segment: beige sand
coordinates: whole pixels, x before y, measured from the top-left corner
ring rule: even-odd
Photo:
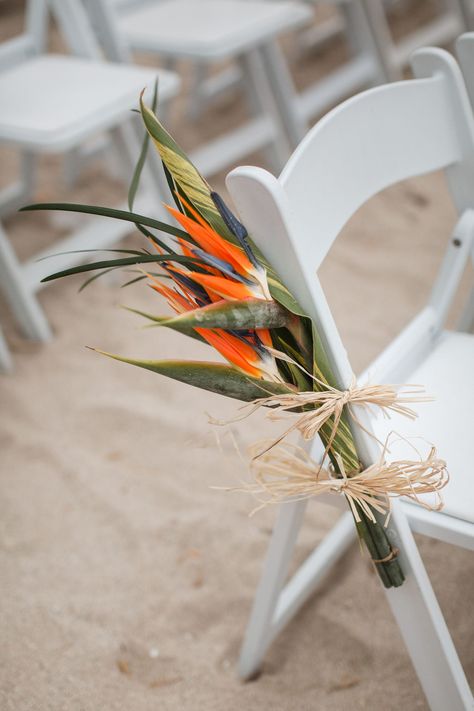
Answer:
[[[223,418],[235,412],[235,404],[130,367],[105,360],[83,348],[86,343],[129,355],[209,357],[208,351],[170,333],[139,330],[140,321],[116,307],[121,303],[157,310],[162,306],[151,292],[139,285],[124,292],[100,282],[78,297],[78,281],[64,281],[45,290],[40,299],[55,328],[56,340],[42,348],[23,342],[3,307],[1,317],[15,357],[16,374],[1,380],[1,602],[0,707],[6,711],[106,711],[271,709],[275,711],[369,709],[426,709],[425,701],[376,577],[355,545],[268,653],[262,677],[245,685],[235,679],[236,658],[276,512],[268,510],[249,520],[252,502],[243,496],[210,490],[211,485],[230,485],[245,473],[229,436],[220,431],[220,446],[204,412]],[[356,369],[366,364],[424,302],[455,217],[440,176],[433,176],[395,187],[374,199],[353,219],[324,265],[323,280]],[[472,603],[473,562],[467,552],[421,537],[419,546],[467,671],[474,678]],[[60,232],[43,214],[10,218],[5,224],[22,255]],[[312,503],[295,554],[295,566],[309,553],[337,518],[333,510]],[[75,200],[113,201],[118,188],[91,166],[72,196]],[[41,168],[40,198],[64,196],[56,161],[44,159]],[[268,431],[268,425],[257,419],[232,427],[240,444]],[[234,114],[234,105],[225,101],[209,116],[222,125]],[[7,180],[14,156],[2,152],[3,179]],[[18,14],[5,14],[9,32],[19,23]]]

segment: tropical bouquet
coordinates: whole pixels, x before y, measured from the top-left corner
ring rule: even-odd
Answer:
[[[113,258],[100,259],[49,275],[45,282],[78,273],[91,273],[83,287],[109,271],[132,267],[136,272],[127,284],[143,280],[166,299],[175,315],[170,317],[136,310],[137,314],[160,327],[171,329],[212,346],[228,363],[182,360],[140,360],[109,354],[112,358],[249,404],[250,409],[262,406],[274,415],[285,413],[298,419],[282,435],[252,454],[258,476],[255,490],[269,494],[269,500],[287,500],[300,495],[313,495],[330,490],[346,496],[360,537],[365,544],[384,587],[400,586],[405,578],[385,525],[388,496],[399,493],[384,481],[404,481],[404,494],[415,496],[426,490],[437,491],[445,482],[444,464],[431,453],[422,478],[413,483],[406,470],[388,473],[383,469],[362,472],[350,425],[350,395],[340,393],[315,324],[307,316],[271,265],[271,254],[262,255],[245,228],[217,193],[213,191],[141,97],[140,110],[147,133],[129,191],[129,210],[64,203],[52,203],[26,206],[25,210],[63,210],[100,215],[133,223],[147,243],[138,249],[115,249]],[[133,212],[133,206],[150,139],[159,152],[173,203],[166,207],[174,222],[168,223]],[[319,435],[324,446],[327,467],[312,462],[308,456],[282,441],[292,429],[298,429],[307,440]],[[390,390],[385,401],[379,391],[362,394],[359,388],[354,399],[412,414]],[[295,491],[293,484],[295,477],[304,487]]]

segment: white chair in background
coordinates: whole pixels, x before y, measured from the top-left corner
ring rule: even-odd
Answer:
[[[100,50],[90,30],[86,13],[74,29],[75,57],[41,53],[44,31],[44,0],[28,0],[26,33],[0,45],[0,142],[17,149],[22,157],[23,168],[20,182],[5,190],[0,196],[0,213],[10,212],[31,199],[34,183],[34,156],[45,153],[62,154],[82,144],[91,137],[102,132],[110,133],[117,154],[127,166],[129,179],[138,156],[140,144],[130,124],[131,110],[136,105],[141,89],[148,84],[152,90],[158,72],[154,69],[120,66],[102,61]],[[41,279],[51,271],[49,261],[37,261],[49,253],[111,246],[127,234],[131,227],[126,223],[93,219],[48,250],[20,263],[4,231],[0,229],[0,284],[21,327],[26,336],[43,341],[51,337],[51,329],[36,297]],[[160,78],[161,99],[166,101],[177,93],[180,80],[174,75],[161,71]],[[67,268],[80,260],[80,256],[71,254],[60,258],[61,268]],[[152,186],[155,190],[153,205],[156,201],[156,183],[147,174],[143,177],[151,193]]]
[[[288,110],[289,102],[287,97],[291,97],[291,107],[296,106],[296,113],[302,123],[306,124],[315,117],[319,116],[338,102],[365,87],[378,84],[385,81],[384,66],[380,61],[378,46],[374,40],[368,20],[363,0],[331,0],[342,18],[342,24],[350,49],[350,55],[347,61],[324,77],[311,84],[300,92],[295,92],[281,54],[276,52],[274,45],[269,46],[265,53],[266,65],[273,89],[279,103],[279,109],[295,146],[302,137],[298,133],[298,124],[292,123],[292,115]],[[324,26],[321,26],[319,43],[325,40]],[[319,0],[305,0],[317,8]],[[330,35],[333,30],[330,25],[326,32]]]
[[[472,708],[472,695],[413,537],[412,530],[471,550],[474,546],[474,489],[470,469],[473,454],[473,388],[474,336],[445,330],[445,319],[473,245],[474,227],[474,121],[460,71],[454,59],[441,49],[424,49],[414,54],[412,64],[416,79],[385,85],[359,94],[330,112],[313,128],[290,159],[279,180],[260,168],[241,167],[228,174],[227,185],[242,220],[308,314],[315,320],[341,390],[351,385],[352,369],[315,272],[346,222],[364,202],[381,190],[401,180],[444,168],[460,218],[448,242],[447,252],[428,304],[369,368],[359,381],[423,383],[438,400],[418,406],[417,433],[438,445],[439,455],[447,460],[451,479],[444,496],[446,504],[442,512],[428,511],[416,504],[394,501],[389,530],[407,580],[402,586],[385,592],[432,711],[465,711]],[[354,540],[354,525],[348,510],[285,587],[290,560],[307,502],[287,502],[280,508],[242,649],[239,673],[245,679],[256,674],[269,645],[314,591],[323,576]],[[379,445],[354,421],[350,422],[363,466],[367,466],[380,457]],[[355,408],[359,423],[383,439],[390,428],[402,433],[411,432],[408,421],[371,420],[366,412]],[[399,444],[394,458],[414,458],[414,453],[407,444]],[[342,497],[329,497],[326,502],[348,507]],[[315,459],[321,457],[321,447],[315,441],[312,452]],[[456,412],[453,418],[453,392]]]
[[[440,13],[430,22],[405,36],[404,38],[397,42],[393,38],[387,18],[387,4],[382,0],[362,0],[366,5],[368,19],[371,26],[372,35],[378,47],[379,59],[384,68],[385,74],[388,80],[400,79],[403,68],[408,64],[410,56],[417,48],[429,45],[442,45],[453,41],[462,32],[472,27],[473,19],[470,6],[471,0],[442,0]]]
[[[129,61],[131,50],[158,56],[163,61],[186,59],[196,64],[210,64],[232,59],[239,67],[253,117],[244,124],[210,141],[191,152],[191,158],[203,173],[207,175],[217,172],[257,149],[265,148],[272,164],[280,168],[288,158],[291,148],[286,132],[288,121],[284,124],[270,81],[266,59],[269,52],[281,56],[275,40],[283,33],[303,25],[312,17],[309,8],[300,2],[267,2],[263,0],[225,0],[163,0],[159,2],[133,3],[122,12],[117,9],[117,3],[112,0],[85,0],[99,34],[109,33],[113,22],[123,41],[121,53],[123,61]],[[289,95],[286,110],[299,141],[307,127],[297,113]]]
[[[306,124],[341,100],[363,88],[383,82],[386,78],[383,65],[380,61],[377,46],[371,34],[371,27],[367,20],[365,8],[361,0],[333,0],[334,12],[323,20],[297,32],[291,59],[298,61],[307,50],[321,49],[337,36],[344,37],[349,47],[349,57],[335,70],[311,83],[300,92],[296,91],[288,72],[286,62],[282,62],[282,54],[271,49],[267,50],[269,73],[275,95],[279,98],[279,108],[295,147],[301,139],[301,123]],[[242,84],[242,77],[235,64],[210,77],[202,73],[202,66],[197,66],[191,107],[192,115],[198,115],[207,102],[224,91]],[[305,0],[317,15],[321,0]],[[295,123],[294,111],[299,118]]]
[[[474,113],[474,31],[463,35],[457,40],[456,45],[457,54],[461,67],[473,110]],[[461,316],[460,327],[467,331],[474,332],[474,286],[469,296],[468,301]],[[472,255],[473,268],[474,266],[474,247],[473,245]]]

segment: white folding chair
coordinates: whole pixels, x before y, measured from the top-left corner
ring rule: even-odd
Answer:
[[[138,155],[140,145],[130,123],[131,110],[136,104],[141,89],[147,85],[152,89],[158,72],[148,68],[129,67],[103,62],[85,13],[68,36],[78,57],[40,53],[43,38],[44,0],[28,0],[26,33],[0,46],[0,141],[16,148],[21,153],[23,165],[21,180],[0,194],[0,212],[10,212],[29,200],[34,186],[34,156],[45,152],[59,154],[69,151],[96,134],[109,131],[117,153],[126,164],[129,178]],[[121,239],[130,230],[127,224],[91,220],[52,248],[20,263],[4,231],[0,229],[0,283],[24,333],[31,338],[44,341],[51,337],[51,329],[36,297],[42,279],[52,269],[48,261],[37,261],[49,253],[107,247]],[[174,75],[162,71],[160,75],[161,98],[165,101],[177,93],[180,80]],[[61,269],[71,266],[81,258],[77,255],[65,255],[60,259]],[[145,181],[151,190],[150,178],[145,174]],[[155,205],[157,186],[153,183]]]
[[[129,62],[130,51],[143,52],[158,56],[165,61],[186,59],[198,64],[208,64],[233,59],[240,68],[253,117],[243,125],[212,140],[190,154],[193,161],[205,176],[216,172],[255,150],[265,148],[272,164],[281,167],[287,159],[291,149],[268,74],[265,58],[269,51],[281,58],[275,39],[282,33],[305,24],[311,17],[311,11],[301,2],[267,2],[263,0],[248,0],[244,3],[239,0],[165,0],[133,4],[120,13],[112,0],[86,0],[99,32],[110,30],[110,23],[115,22],[124,44],[122,59]],[[298,141],[305,132],[305,126],[297,114],[289,96],[286,110],[298,133]],[[108,6],[108,12],[104,11],[104,6]]]
[[[435,711],[465,711],[472,708],[472,695],[413,537],[412,530],[470,549],[474,548],[474,487],[469,472],[472,451],[474,336],[445,330],[445,318],[471,250],[474,233],[474,123],[461,73],[454,59],[441,49],[424,49],[414,54],[412,64],[416,79],[380,86],[353,97],[325,116],[307,135],[278,179],[260,168],[241,167],[228,174],[227,185],[243,222],[308,314],[316,321],[341,390],[349,386],[354,375],[315,272],[345,223],[364,202],[381,190],[401,180],[444,168],[459,217],[428,304],[360,378],[375,382],[420,382],[438,397],[434,403],[420,405],[416,431],[438,446],[439,455],[447,459],[451,475],[443,512],[428,511],[415,504],[394,501],[389,530],[392,542],[399,550],[400,562],[407,579],[401,587],[386,590],[386,595],[431,708]],[[255,675],[271,642],[313,592],[326,572],[354,540],[354,525],[347,511],[284,588],[289,563],[307,502],[287,502],[280,508],[242,649],[239,672],[244,679]],[[352,420],[351,425],[363,467],[379,459],[379,445]],[[384,439],[388,427],[404,434],[408,422],[370,420],[366,413],[354,408],[362,426]],[[452,392],[456,392],[457,417],[452,419]],[[414,459],[413,451],[406,443],[405,458]],[[312,453],[318,459],[321,447],[315,442]],[[347,507],[341,496],[330,500]]]
[[[368,86],[375,85],[385,80],[384,67],[380,61],[377,46],[372,35],[362,0],[333,0],[334,13],[322,21],[298,31],[295,43],[300,51],[293,53],[300,57],[304,50],[319,48],[338,35],[345,37],[349,47],[349,57],[342,65],[325,76],[310,84],[300,92],[296,91],[281,55],[274,47],[266,50],[268,64],[267,68],[274,92],[279,102],[279,109],[293,143],[296,147],[302,137],[300,128],[339,101]],[[198,115],[206,102],[228,89],[242,83],[242,78],[236,66],[232,65],[219,73],[207,78],[197,67],[192,107],[192,115]],[[319,10],[320,0],[305,0],[315,11]]]
[[[323,78],[307,87],[296,96],[296,103],[300,116],[307,121],[321,114],[341,100],[366,87],[378,84],[386,80],[384,66],[380,60],[378,45],[373,37],[363,0],[331,0],[342,22],[332,20],[328,21],[326,31],[323,23],[318,33],[313,31],[313,41],[324,41],[326,33],[330,34],[341,25],[349,46],[350,55],[347,61]],[[280,69],[274,57],[269,57],[275,88],[282,84],[278,79]],[[317,7],[320,0],[305,0]]]
[[[442,45],[451,42],[462,32],[472,26],[472,16],[469,4],[472,0],[443,0],[441,4],[441,11],[434,19],[420,28],[410,33],[397,42],[394,40],[387,17],[387,4],[380,0],[362,0],[366,6],[368,19],[371,27],[372,35],[377,45],[380,61],[383,66],[387,79],[392,80],[400,78],[402,70],[407,64],[411,55],[417,48],[429,45]]]

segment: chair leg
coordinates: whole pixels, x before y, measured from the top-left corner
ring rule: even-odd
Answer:
[[[342,12],[345,20],[345,28],[347,39],[352,48],[355,57],[367,56],[371,61],[373,74],[371,80],[373,86],[390,81],[390,76],[386,64],[380,54],[377,39],[374,35],[373,29],[369,20],[366,7],[363,0],[350,0],[350,2],[344,2],[341,7]]]
[[[431,711],[473,711],[473,698],[456,651],[415,542],[406,517],[399,503],[394,501],[391,526],[391,537],[395,545],[399,546],[401,564],[407,578],[401,587],[386,590],[387,597],[430,707]]]
[[[305,135],[308,128],[306,120],[302,115],[298,105],[297,95],[292,78],[282,52],[276,41],[263,45],[259,50],[264,62],[265,70],[274,96],[277,104],[279,114],[282,118],[288,136],[293,147],[297,146]]]
[[[455,11],[460,18],[462,23],[466,31],[472,30],[474,27],[474,7],[471,0],[451,0],[453,6]]]
[[[4,374],[12,372],[13,366],[10,353],[1,328],[0,329],[0,373]]]
[[[203,87],[208,75],[208,64],[203,62],[196,62],[192,64],[191,85],[189,93],[188,106],[189,115],[193,121],[197,121],[202,114],[205,104],[203,96]]]
[[[457,330],[472,333],[474,333],[474,286],[469,295],[468,299],[462,312],[461,316],[457,325]]]
[[[245,635],[240,656],[238,674],[244,680],[250,679],[258,673],[263,657],[268,646],[267,641],[279,595],[288,572],[288,568],[306,508],[307,502],[302,501],[283,504],[280,508],[270,543],[264,563],[263,569]]]
[[[361,6],[365,11],[366,16],[375,48],[378,55],[379,63],[382,68],[387,81],[393,81],[400,79],[400,69],[396,64],[394,60],[394,45],[392,37],[385,12],[384,5],[380,0],[360,0]]]
[[[20,162],[19,170],[20,174],[18,181],[0,191],[0,214],[5,217],[15,212],[30,200],[34,190],[37,162],[37,156],[30,151],[21,151],[19,156]]]
[[[274,640],[314,592],[328,571],[354,541],[356,536],[352,515],[346,511],[336,524],[302,565],[285,587],[283,586],[306,506],[306,502],[282,504],[268,551],[241,652],[239,667],[239,674],[242,679],[250,679],[258,672],[265,653]]]
[[[17,320],[25,335],[29,338],[43,342],[49,341],[53,335],[47,320],[36,298],[33,286],[27,283],[22,272],[22,268],[18,261],[5,233],[0,224],[0,286],[4,289],[6,297]]]
[[[279,173],[291,153],[292,148],[286,136],[277,100],[274,94],[260,52],[256,49],[246,53],[239,58],[239,62],[244,80],[244,86],[248,96],[251,109],[254,115],[266,116],[272,121],[274,134],[269,144],[271,150],[269,157],[272,168]]]
[[[432,711],[473,711],[473,698],[456,651],[415,542],[405,514],[398,502],[394,502],[390,530],[391,539],[400,549],[400,560],[407,579],[402,586],[385,592],[419,679]],[[350,513],[346,513],[286,586],[282,588],[307,502],[283,504],[274,529],[241,652],[238,675],[243,679],[250,679],[258,672],[264,655],[270,644],[308,598],[327,571],[354,540],[354,528]]]

